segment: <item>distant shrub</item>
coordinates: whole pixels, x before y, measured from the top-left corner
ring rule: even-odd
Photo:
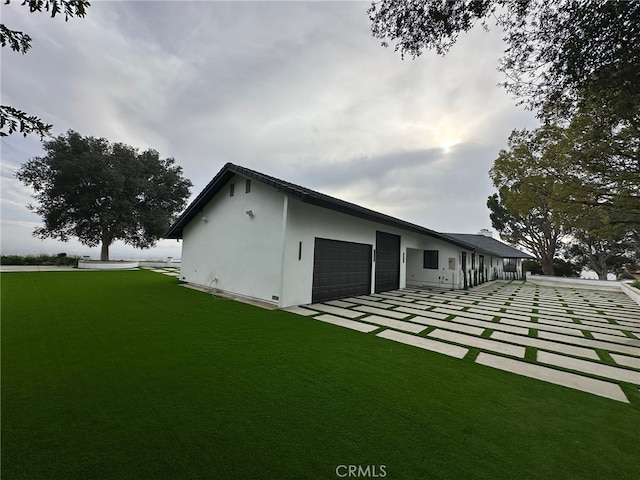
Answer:
[[[626,271],[624,271],[618,275],[618,280],[634,280],[635,278],[630,272]]]
[[[28,255],[24,256],[18,255],[4,255],[0,256],[0,264],[5,265],[46,265],[69,266],[77,266],[77,264],[79,257],[75,256],[68,256],[64,254],[53,255],[41,254],[39,255]]]
[[[636,287],[634,288],[640,289],[640,281],[635,281],[631,283],[631,286]]]

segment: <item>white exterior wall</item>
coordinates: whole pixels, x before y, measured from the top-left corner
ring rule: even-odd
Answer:
[[[274,298],[280,295],[281,255],[284,237],[283,219],[285,195],[255,180],[251,181],[251,193],[245,193],[245,178],[236,175],[204,208],[184,229],[180,278],[188,282],[267,301],[277,303]],[[229,196],[229,183],[235,183],[234,197]],[[245,211],[252,211],[255,216],[251,217]]]
[[[503,257],[498,257],[492,256],[494,257],[488,257],[488,263],[486,259],[485,261],[488,268],[488,280],[493,280],[495,272],[500,279],[504,270]]]
[[[463,287],[461,248],[432,237],[403,230],[301,202],[291,198],[258,181],[252,180],[251,193],[245,193],[245,178],[237,174],[204,208],[183,230],[181,280],[274,303],[281,308],[311,303],[315,237],[366,244],[375,249],[376,230],[400,236],[400,289],[409,286],[436,286],[459,289]],[[439,250],[439,265],[437,270],[423,268],[423,250]],[[490,281],[494,267],[502,273],[502,258],[485,255],[485,261]],[[371,290],[375,290],[375,262],[372,263]],[[467,270],[471,269],[471,251],[466,251]],[[229,183],[235,183],[234,197],[229,196]],[[449,258],[455,259],[455,270],[449,268]],[[252,211],[255,216],[251,217],[245,211]],[[480,255],[476,254],[476,269]],[[298,253],[302,241],[301,258]]]
[[[411,278],[407,273],[414,270],[414,266],[409,266],[409,253],[414,249],[420,249],[419,265],[422,270],[422,249],[441,249],[440,260],[446,262],[449,256],[456,256],[456,268],[460,266],[459,254],[456,247],[428,236],[418,234],[304,203],[290,198],[288,204],[286,239],[283,260],[283,284],[280,307],[311,303],[312,295],[314,248],[315,238],[322,238],[366,244],[375,249],[376,231],[382,231],[400,236],[400,288],[406,287]],[[372,266],[371,281],[372,294],[375,287],[375,261]],[[449,281],[453,278],[448,271],[442,274]],[[302,242],[302,254],[299,260],[299,242]],[[437,285],[438,271],[434,271]],[[459,279],[455,276],[455,281],[461,283]]]
[[[461,277],[460,273],[461,265],[461,252],[460,248],[442,241],[428,237],[423,237],[422,241],[408,249],[407,254],[407,265],[406,280],[407,286],[427,287],[460,288]],[[424,269],[424,250],[438,250],[438,269]],[[450,269],[449,259],[454,259],[453,264],[454,269]]]

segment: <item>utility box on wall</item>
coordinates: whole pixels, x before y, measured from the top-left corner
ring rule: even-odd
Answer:
[[[449,257],[448,260],[448,269],[451,270],[455,270],[455,265],[456,261],[455,257]]]

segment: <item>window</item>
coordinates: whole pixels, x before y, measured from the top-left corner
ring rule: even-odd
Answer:
[[[517,270],[517,259],[515,258],[504,258],[503,261],[503,270],[506,272],[516,272]]]
[[[251,181],[252,180],[248,179],[246,181],[246,193],[250,193],[251,189]]]
[[[425,269],[438,269],[438,256],[439,250],[424,250],[424,263],[423,265]]]
[[[235,184],[233,183],[231,183],[229,187],[229,196],[232,197],[234,196]]]
[[[479,268],[480,270],[484,270],[484,257],[483,255],[479,255]]]
[[[475,269],[476,259],[476,255],[474,251],[471,256],[471,268],[474,269]]]

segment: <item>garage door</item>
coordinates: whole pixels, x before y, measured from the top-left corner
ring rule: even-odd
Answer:
[[[316,238],[315,243],[312,294],[312,302],[317,302],[344,297],[371,293],[371,277],[372,245]]]
[[[375,279],[375,293],[398,289],[400,276],[400,236],[379,231],[376,231],[376,256]]]

